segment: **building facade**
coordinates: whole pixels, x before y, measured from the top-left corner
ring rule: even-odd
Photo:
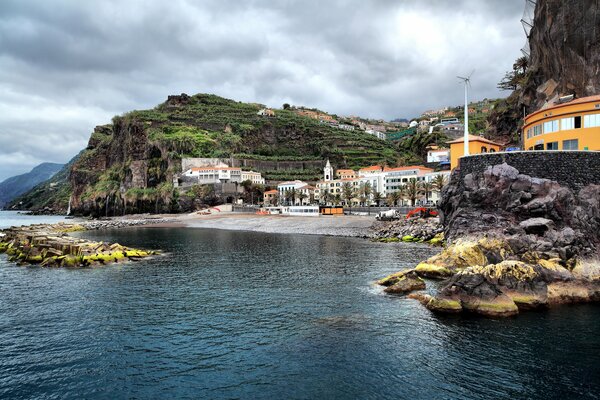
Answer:
[[[559,103],[537,111],[525,117],[522,138],[525,150],[600,150],[600,95],[572,100],[568,97],[559,99]]]
[[[502,146],[498,143],[492,141],[479,136],[469,135],[469,154],[471,155],[492,152],[497,152],[501,150]],[[464,156],[464,138],[460,138],[447,143],[450,145],[450,158],[451,170],[459,166],[459,159]]]

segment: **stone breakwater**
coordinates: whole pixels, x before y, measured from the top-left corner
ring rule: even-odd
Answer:
[[[142,218],[138,219],[117,219],[95,220],[88,221],[77,223],[87,230],[111,229],[127,227],[140,226],[155,224],[163,224],[174,223],[180,221],[176,218]]]
[[[41,224],[17,227],[13,227],[0,231],[0,253],[5,253],[9,256],[9,260],[21,265],[34,264],[46,267],[87,267],[125,261],[132,261],[158,254],[156,251],[143,250],[131,248],[115,243],[96,242],[70,236],[69,232],[82,231],[88,229],[83,225],[58,223],[60,224]],[[94,224],[92,229],[99,229],[100,225]]]
[[[441,204],[442,220],[448,245],[442,252],[417,265],[414,269],[398,272],[379,281],[390,293],[407,293],[422,286],[422,278],[444,280],[441,287],[434,296],[414,293],[409,296],[418,299],[432,311],[443,313],[470,312],[490,316],[509,316],[533,308],[547,307],[556,304],[600,301],[600,185],[591,184],[580,188],[562,186],[558,182],[522,174],[517,169],[506,164],[499,164],[461,175],[456,170],[444,191]]]
[[[413,218],[407,219],[403,218],[395,221],[376,221],[371,227],[367,236],[376,241],[385,242],[417,242],[421,243],[425,242],[434,245],[442,245],[444,240],[443,227],[440,222],[439,218]]]

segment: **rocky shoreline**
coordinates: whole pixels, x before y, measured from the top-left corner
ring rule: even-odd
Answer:
[[[403,218],[395,221],[376,221],[370,228],[367,237],[380,242],[417,242],[421,243],[425,242],[434,245],[442,245],[444,242],[444,229],[439,218],[411,218],[407,219]]]
[[[105,225],[94,222],[91,223],[73,224],[60,223],[56,224],[38,224],[4,229],[0,231],[0,253],[5,253],[9,256],[9,260],[21,265],[38,265],[44,267],[88,267],[126,261],[132,261],[158,254],[158,251],[136,249],[124,246],[117,243],[112,243],[97,242],[70,236],[70,232],[82,231],[90,229],[99,229]],[[111,227],[117,227],[113,223]]]
[[[522,311],[560,304],[600,301],[600,185],[589,185],[578,190],[562,186],[556,182],[524,175],[508,164],[500,164],[462,177],[455,171],[449,185],[445,188],[441,205],[442,219],[447,245],[440,253],[419,264],[413,269],[396,273],[378,281],[388,293],[408,293],[421,288],[425,283],[422,278],[443,280],[441,287],[433,297],[419,292],[408,295],[420,301],[430,310],[441,313],[456,313],[465,312],[497,317],[512,316]]]

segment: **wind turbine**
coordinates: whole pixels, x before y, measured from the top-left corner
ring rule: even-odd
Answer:
[[[469,156],[469,142],[468,119],[468,89],[470,86],[470,79],[474,72],[474,70],[466,77],[456,76],[463,81],[465,89],[465,95],[464,118],[464,156]]]

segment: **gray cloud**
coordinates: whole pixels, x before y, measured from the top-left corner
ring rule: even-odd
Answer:
[[[496,83],[518,55],[524,40],[519,21],[523,8],[522,1],[386,1],[288,1],[176,0],[156,2],[107,0],[102,2],[5,0],[0,3],[0,180],[29,169],[42,161],[65,162],[83,148],[94,126],[108,122],[112,116],[131,110],[151,107],[163,101],[168,94],[207,92],[243,101],[255,101],[278,107],[284,102],[317,107],[338,114],[378,118],[411,117],[429,108],[458,104],[462,101],[462,89],[454,76],[477,69],[473,81],[473,98],[498,97]]]

